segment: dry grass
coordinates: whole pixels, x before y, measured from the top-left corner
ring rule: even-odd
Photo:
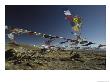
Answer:
[[[74,50],[72,54],[69,53],[72,51],[58,51],[46,52],[42,54],[40,53],[40,49],[28,46],[15,45],[9,44],[11,45],[6,45],[5,60],[6,61],[5,64],[5,69],[8,70],[105,70],[106,68],[106,53],[104,52],[91,52],[91,53],[87,51],[80,51],[76,54],[79,54],[79,56],[73,56],[75,55],[74,52],[75,52]]]

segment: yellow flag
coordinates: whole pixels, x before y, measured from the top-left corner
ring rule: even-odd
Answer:
[[[81,22],[81,18],[75,17],[74,17],[72,21],[76,24],[82,23]]]
[[[79,21],[80,20],[76,17],[74,17],[73,20],[74,23],[78,23]]]
[[[71,28],[75,31],[79,31],[79,26],[74,26]]]

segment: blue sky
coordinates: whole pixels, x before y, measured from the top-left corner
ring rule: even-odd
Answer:
[[[67,38],[71,38],[73,37],[71,33],[72,32],[71,25],[65,19],[65,17],[63,13],[64,9],[69,9],[73,15],[77,15],[82,17],[83,19],[83,23],[81,32],[83,37],[87,38],[87,40],[92,41],[98,44],[106,44],[106,6],[102,5],[50,5],[44,6],[46,5],[32,6],[23,6],[19,5],[21,6],[6,6],[5,9],[5,25],[12,26],[16,26],[21,27],[25,29],[29,29],[30,30],[47,34],[62,36]],[[24,35],[18,36],[16,39],[17,42],[33,44],[40,44],[46,40],[46,39],[36,36],[29,36],[25,34]],[[56,40],[55,43],[58,41],[59,43],[59,40]]]

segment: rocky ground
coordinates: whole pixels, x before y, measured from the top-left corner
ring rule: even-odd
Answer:
[[[99,51],[101,52],[87,51],[78,51],[76,54],[76,51],[72,50],[74,51],[67,50],[69,51],[64,50],[66,51],[61,50],[57,51],[44,52],[43,53],[41,49],[30,46],[24,45],[10,44],[6,44],[5,59],[5,69],[8,70],[105,70],[106,68],[106,52],[102,51],[104,52]]]

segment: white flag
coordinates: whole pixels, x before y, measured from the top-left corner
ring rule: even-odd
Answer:
[[[63,14],[68,15],[72,15],[70,11],[68,10],[67,10],[63,12],[65,13]]]
[[[8,38],[12,40],[14,39],[14,35],[15,34],[11,33],[9,35],[8,33]]]

